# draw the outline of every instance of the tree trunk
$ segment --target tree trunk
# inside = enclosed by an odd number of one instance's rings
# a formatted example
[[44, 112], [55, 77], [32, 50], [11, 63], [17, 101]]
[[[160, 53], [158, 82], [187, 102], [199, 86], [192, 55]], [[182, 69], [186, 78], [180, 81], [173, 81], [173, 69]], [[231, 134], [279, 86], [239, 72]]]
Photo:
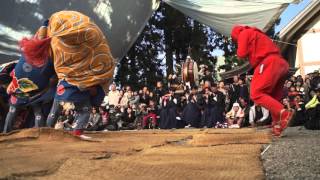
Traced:
[[165, 38], [165, 44], [166, 48], [165, 46], [166, 60], [166, 69], [167, 77], [169, 74], [173, 74], [173, 55], [172, 38], [172, 34], [170, 30], [166, 28], [165, 28], [164, 32]]

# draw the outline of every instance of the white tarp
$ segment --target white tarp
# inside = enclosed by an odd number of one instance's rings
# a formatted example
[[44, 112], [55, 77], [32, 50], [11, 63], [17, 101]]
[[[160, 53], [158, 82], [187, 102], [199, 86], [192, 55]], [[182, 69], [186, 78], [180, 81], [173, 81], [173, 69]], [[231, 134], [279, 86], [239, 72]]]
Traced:
[[282, 11], [287, 7], [288, 3], [291, 3], [297, 0], [163, 0], [171, 6], [179, 10], [183, 13], [198, 21], [207, 25], [214, 29], [218, 32], [223, 34], [229, 36], [231, 31], [232, 26], [236, 24], [243, 24], [257, 27], [261, 29], [267, 30], [271, 26], [273, 21], [277, 19]]
[[[148, 20], [159, 5], [160, 0], [64, 0], [7, 0], [1, 1], [0, 12], [0, 63], [8, 62], [16, 58], [19, 54], [17, 43], [23, 36], [31, 36], [41, 24], [44, 19], [49, 18], [52, 13], [63, 10], [75, 10], [83, 13], [91, 17], [96, 24], [100, 27], [105, 34], [108, 40], [114, 57], [119, 60], [126, 54], [139, 35]], [[277, 18], [281, 11], [286, 7], [286, 3], [292, 2], [293, 0], [218, 0], [163, 0], [165, 2], [189, 16], [199, 21], [212, 27], [222, 34], [228, 35], [231, 29], [232, 25], [240, 23], [255, 26], [263, 29], [273, 18]]]

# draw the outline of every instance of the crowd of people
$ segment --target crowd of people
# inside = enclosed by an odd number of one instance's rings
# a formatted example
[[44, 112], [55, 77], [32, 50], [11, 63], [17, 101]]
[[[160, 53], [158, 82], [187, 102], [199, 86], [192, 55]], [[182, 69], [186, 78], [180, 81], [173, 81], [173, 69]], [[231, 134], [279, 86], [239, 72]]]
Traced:
[[[136, 87], [125, 86], [118, 88], [115, 84], [111, 84], [109, 93], [105, 97], [103, 103], [99, 106], [94, 106], [90, 111], [89, 121], [85, 127], [86, 131], [106, 131], [123, 130], [146, 129], [200, 128], [236, 128], [262, 126], [267, 126], [271, 124], [272, 120], [269, 111], [265, 108], [253, 103], [250, 99], [250, 88], [251, 76], [234, 76], [231, 81], [215, 81], [209, 78], [204, 78], [200, 86], [190, 85], [190, 83], [184, 83], [176, 79], [173, 82], [171, 78], [166, 83], [159, 81], [153, 90], [145, 87], [137, 91], [132, 90]], [[316, 72], [306, 75], [304, 79], [300, 76], [292, 76], [287, 79], [283, 88], [283, 94], [282, 103], [288, 109], [294, 109], [296, 114], [290, 126], [304, 126], [309, 129], [319, 129], [320, 105], [320, 76], [318, 71], [314, 71]], [[72, 130], [77, 126], [77, 110], [62, 110], [54, 127], [57, 129]], [[18, 117], [14, 129], [20, 128], [33, 127], [35, 121], [29, 120], [35, 118], [23, 112]], [[5, 108], [1, 108], [1, 112], [1, 128], [3, 128], [5, 116]], [[2, 107], [6, 106], [2, 98]]]
[[[144, 87], [138, 91], [133, 91], [129, 85], [118, 90], [116, 85], [112, 84], [109, 92], [101, 106], [92, 108], [86, 130], [93, 131], [106, 130], [104, 131], [121, 130], [148, 129], [203, 128], [239, 128], [246, 127], [267, 126], [271, 125], [272, 120], [269, 111], [265, 108], [253, 103], [250, 99], [249, 90], [251, 76], [234, 76], [232, 82], [222, 81], [217, 82], [209, 81], [205, 81], [200, 87], [182, 83], [175, 85], [169, 83], [166, 87], [162, 81], [157, 82], [155, 90]], [[291, 76], [286, 81], [283, 90], [283, 103], [287, 109], [294, 109], [296, 114], [290, 126], [305, 126], [310, 129], [319, 129], [320, 106], [319, 102], [320, 98], [319, 90], [320, 78], [318, 71], [307, 75], [304, 80], [301, 76]], [[63, 111], [55, 128], [72, 129], [75, 123], [73, 117], [76, 113], [67, 111]], [[175, 87], [183, 87], [183, 89], [178, 89]]]
[[[200, 86], [195, 77], [190, 79], [182, 77], [182, 82], [177, 75], [169, 75], [166, 82], [157, 82], [154, 89], [151, 83], [139, 90], [134, 87], [122, 85], [120, 89], [113, 83], [110, 88], [110, 92], [106, 94], [106, 88], [112, 79], [116, 62], [113, 57], [107, 41], [99, 27], [92, 22], [88, 16], [75, 11], [61, 11], [55, 13], [45, 21], [32, 38], [23, 38], [19, 43], [21, 54], [19, 61], [0, 66], [0, 130], [4, 133], [8, 133], [14, 129], [45, 126], [60, 129], [70, 130], [75, 136], [83, 136], [83, 130], [95, 131], [102, 130], [164, 129], [183, 128], [238, 128], [250, 126], [271, 125], [273, 134], [279, 138], [282, 132], [289, 125], [303, 125], [310, 129], [319, 129], [319, 101], [320, 79], [318, 71], [304, 77], [300, 76], [290, 76], [283, 87], [283, 82], [288, 73], [289, 65], [282, 57], [278, 48], [262, 31], [254, 27], [235, 25], [232, 29], [231, 38], [238, 45], [237, 54], [238, 59], [249, 59], [250, 66], [254, 69], [253, 76], [234, 76], [231, 81], [217, 81], [208, 68], [200, 65]], [[88, 37], [96, 37], [89, 41], [82, 41]], [[189, 56], [187, 62], [194, 66]], [[297, 112], [293, 122], [291, 122], [294, 112]], [[84, 19], [79, 24], [75, 19]], [[64, 30], [58, 29], [63, 25]], [[282, 98], [282, 104], [278, 101]]]

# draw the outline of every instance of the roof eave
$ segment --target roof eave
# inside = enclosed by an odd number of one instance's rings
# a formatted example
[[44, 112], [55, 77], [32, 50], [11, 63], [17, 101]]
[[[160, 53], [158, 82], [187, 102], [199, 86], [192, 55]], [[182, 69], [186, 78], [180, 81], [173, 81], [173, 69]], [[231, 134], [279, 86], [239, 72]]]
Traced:
[[[315, 17], [320, 11], [320, 1], [313, 1], [302, 11], [287, 25], [280, 31], [279, 36], [281, 41], [289, 42], [291, 43], [296, 43], [291, 41], [295, 36], [297, 32], [299, 32], [303, 26], [304, 28], [306, 23], [310, 22], [309, 20]], [[283, 52], [288, 46], [287, 44], [280, 44], [280, 47]]]

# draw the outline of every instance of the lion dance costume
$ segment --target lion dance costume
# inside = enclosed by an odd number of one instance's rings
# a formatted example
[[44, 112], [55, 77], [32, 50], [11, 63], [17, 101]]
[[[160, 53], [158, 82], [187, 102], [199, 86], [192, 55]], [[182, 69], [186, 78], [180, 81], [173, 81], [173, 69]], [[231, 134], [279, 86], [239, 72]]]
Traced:
[[39, 29], [34, 38], [30, 39], [23, 39], [21, 42], [21, 48], [26, 58], [26, 61], [34, 66], [41, 66], [50, 56], [53, 61], [54, 69], [58, 78], [57, 90], [52, 107], [47, 120], [47, 126], [53, 127], [62, 109], [73, 109], [77, 112], [76, 119], [77, 124], [74, 131], [74, 135], [80, 135], [89, 118], [89, 111], [91, 106], [100, 105], [105, 95], [104, 91], [112, 80], [115, 63], [105, 37], [97, 25], [92, 22], [89, 17], [75, 11], [61, 11], [53, 14], [47, 22]]
[[237, 42], [238, 47], [237, 52], [237, 56], [240, 58], [249, 58], [249, 62], [254, 70], [253, 78], [251, 83], [250, 98], [257, 104], [267, 108], [271, 112], [272, 118], [272, 125], [273, 129], [272, 131], [275, 136], [280, 136], [283, 131], [288, 125], [293, 116], [294, 112], [284, 109], [284, 106], [279, 102], [282, 97], [283, 86], [288, 74], [289, 65], [282, 57], [278, 48], [269, 37], [265, 35], [262, 31], [254, 27], [242, 26], [234, 26], [231, 34], [233, 41]]

